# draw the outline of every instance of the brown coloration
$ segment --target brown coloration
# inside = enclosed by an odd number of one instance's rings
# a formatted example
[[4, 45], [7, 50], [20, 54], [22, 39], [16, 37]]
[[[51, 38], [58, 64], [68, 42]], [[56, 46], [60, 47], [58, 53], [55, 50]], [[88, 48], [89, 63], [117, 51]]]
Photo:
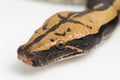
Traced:
[[18, 57], [19, 60], [21, 60], [27, 64], [31, 66], [33, 65], [32, 60], [33, 59], [27, 58], [25, 54], [19, 54]]

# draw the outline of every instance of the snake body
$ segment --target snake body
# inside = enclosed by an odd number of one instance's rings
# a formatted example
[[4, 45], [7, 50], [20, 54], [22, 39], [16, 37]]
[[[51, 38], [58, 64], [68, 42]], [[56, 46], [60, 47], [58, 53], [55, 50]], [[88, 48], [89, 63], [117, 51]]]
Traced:
[[120, 2], [120, 0], [87, 0], [86, 7], [87, 5], [87, 10], [86, 10], [82, 12], [75, 12], [69, 11], [59, 12], [54, 15], [46, 20], [42, 27], [41, 27], [37, 30], [35, 32], [28, 42], [25, 44], [19, 47], [18, 52], [18, 58], [27, 64], [33, 66], [37, 67], [38, 66], [43, 66], [49, 64], [49, 63], [59, 61], [77, 56], [83, 55], [87, 52], [89, 51], [106, 38], [112, 33], [116, 26], [119, 20]]

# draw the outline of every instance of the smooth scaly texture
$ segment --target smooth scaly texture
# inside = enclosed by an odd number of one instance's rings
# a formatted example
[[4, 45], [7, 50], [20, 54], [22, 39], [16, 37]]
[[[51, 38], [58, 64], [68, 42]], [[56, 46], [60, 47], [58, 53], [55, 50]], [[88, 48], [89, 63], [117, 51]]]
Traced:
[[42, 66], [48, 64], [52, 62], [58, 61], [74, 57], [79, 55], [83, 55], [87, 52], [89, 51], [102, 41], [107, 36], [111, 34], [115, 28], [118, 22], [119, 16], [120, 4], [120, 0], [88, 0], [87, 5], [88, 10], [81, 12], [72, 12], [68, 11], [62, 12], [57, 13], [45, 21], [45, 22], [42, 27], [41, 27], [37, 30], [35, 32], [29, 41], [25, 44], [21, 46], [18, 50], [18, 58], [27, 64], [34, 66]]

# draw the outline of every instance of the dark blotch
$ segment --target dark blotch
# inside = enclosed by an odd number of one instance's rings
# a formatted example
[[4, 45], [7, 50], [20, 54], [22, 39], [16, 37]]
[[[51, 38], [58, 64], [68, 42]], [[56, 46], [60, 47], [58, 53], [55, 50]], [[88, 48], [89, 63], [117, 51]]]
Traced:
[[88, 35], [88, 36], [78, 39], [73, 40], [67, 43], [67, 45], [73, 46], [81, 49], [86, 51], [87, 50], [91, 49], [92, 48], [101, 41], [101, 38], [99, 34], [99, 36], [97, 35]]
[[55, 33], [56, 36], [65, 36], [66, 34], [66, 32], [65, 32], [61, 34], [59, 33]]
[[52, 42], [56, 41], [54, 39], [50, 39], [51, 43]]
[[87, 28], [92, 29], [92, 26], [86, 25]]
[[48, 29], [47, 28], [47, 25], [49, 24], [45, 24], [42, 28], [44, 30]]
[[67, 32], [70, 32], [72, 30], [69, 28], [68, 27]]

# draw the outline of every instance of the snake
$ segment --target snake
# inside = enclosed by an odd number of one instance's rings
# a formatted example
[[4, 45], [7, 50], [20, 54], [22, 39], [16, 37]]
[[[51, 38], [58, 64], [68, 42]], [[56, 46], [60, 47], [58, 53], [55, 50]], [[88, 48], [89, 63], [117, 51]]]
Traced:
[[[19, 47], [17, 51], [18, 55], [18, 59], [22, 61], [26, 64], [35, 67], [41, 67], [47, 65], [51, 63], [56, 62], [75, 57], [84, 55], [88, 52], [92, 50], [95, 46], [99, 44], [103, 41], [109, 38], [112, 33], [116, 27], [119, 21], [120, 1], [120, 0], [87, 0], [86, 3], [86, 10], [78, 12], [72, 11], [62, 11], [55, 14], [48, 18], [39, 29], [37, 29], [29, 40], [24, 44]], [[80, 0], [76, 0], [78, 1]]]

